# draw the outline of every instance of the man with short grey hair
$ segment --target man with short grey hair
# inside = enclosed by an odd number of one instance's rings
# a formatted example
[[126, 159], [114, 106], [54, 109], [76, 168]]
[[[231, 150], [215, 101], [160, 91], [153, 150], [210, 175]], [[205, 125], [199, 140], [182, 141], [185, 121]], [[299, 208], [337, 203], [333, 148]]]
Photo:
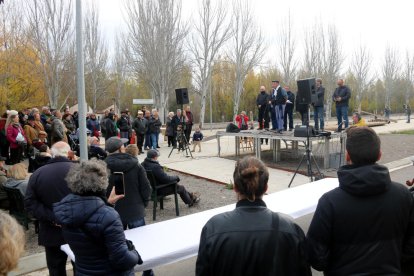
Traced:
[[70, 153], [70, 148], [68, 144], [61, 141], [54, 144], [51, 149], [53, 157], [49, 162], [35, 171], [30, 177], [25, 197], [25, 207], [35, 218], [39, 220], [40, 225], [38, 239], [38, 244], [45, 247], [47, 265], [50, 275], [66, 275], [66, 266], [67, 256], [64, 252], [60, 250], [60, 246], [66, 243], [62, 234], [61, 226], [56, 224], [53, 209], [53, 204], [60, 201], [67, 195], [71, 193], [65, 178], [72, 165], [72, 161], [67, 158]]

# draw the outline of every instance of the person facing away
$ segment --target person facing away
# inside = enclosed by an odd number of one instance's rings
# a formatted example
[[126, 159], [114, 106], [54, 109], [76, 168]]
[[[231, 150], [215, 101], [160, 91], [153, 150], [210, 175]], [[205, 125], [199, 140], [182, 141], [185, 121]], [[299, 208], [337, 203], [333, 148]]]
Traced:
[[338, 170], [339, 187], [323, 195], [319, 201], [307, 234], [308, 248], [308, 254], [311, 264], [316, 270], [323, 271], [325, 275], [414, 275], [414, 202], [413, 197], [406, 187], [401, 184], [391, 181], [389, 171], [385, 166], [376, 163], [381, 157], [381, 142], [375, 131], [368, 127], [352, 127], [347, 131], [346, 150], [345, 156], [347, 163]]
[[[168, 175], [158, 161], [159, 153], [157, 150], [150, 149], [147, 153], [147, 158], [142, 162], [142, 166], [148, 171], [152, 171], [155, 178], [159, 185], [170, 183], [177, 183], [181, 180], [178, 176]], [[188, 192], [184, 186], [177, 184], [177, 192], [184, 203], [190, 207], [199, 202], [200, 198], [197, 193]], [[158, 190], [159, 195], [167, 195], [172, 193], [174, 187], [166, 187]]]
[[105, 148], [108, 153], [108, 156], [105, 160], [108, 168], [111, 172], [109, 185], [107, 191], [108, 195], [114, 186], [113, 179], [113, 175], [115, 172], [119, 172], [123, 173], [125, 184], [125, 197], [118, 201], [115, 207], [115, 209], [120, 215], [124, 229], [132, 229], [145, 224], [145, 208], [148, 204], [151, 194], [151, 188], [144, 169], [137, 161], [137, 158], [126, 153], [124, 145], [128, 140], [126, 138], [110, 137], [105, 144]]
[[[289, 132], [293, 130], [293, 113], [295, 102], [295, 95], [294, 93], [290, 91], [290, 87], [289, 86], [285, 86], [284, 88], [287, 94], [287, 98], [286, 105], [284, 113], [284, 121], [283, 125], [284, 131], [287, 131], [289, 128]], [[289, 124], [288, 122], [289, 119]]]
[[53, 209], [56, 219], [56, 223], [62, 226], [63, 236], [71, 248], [74, 253], [76, 260], [75, 266], [76, 270], [76, 275], [134, 275], [133, 269], [136, 264], [142, 263], [140, 256], [133, 246], [129, 246], [124, 233], [122, 222], [119, 215], [114, 209], [108, 201], [105, 195], [108, 184], [108, 177], [106, 165], [103, 161], [91, 160], [78, 164], [74, 164], [67, 175], [65, 179], [72, 193], [63, 198], [60, 202], [54, 204]]
[[343, 128], [347, 128], [349, 123], [348, 118], [348, 106], [349, 100], [351, 96], [351, 91], [348, 86], [345, 85], [343, 79], [338, 79], [337, 83], [338, 87], [335, 90], [332, 97], [333, 101], [335, 102], [338, 125], [337, 131], [340, 132]]
[[233, 175], [234, 181], [234, 189], [239, 200], [235, 210], [216, 215], [209, 220], [202, 229], [196, 267], [196, 276], [212, 275], [216, 276], [247, 275], [258, 275], [262, 276], [279, 275], [284, 276], [295, 275], [302, 276], [311, 275], [310, 267], [305, 256], [305, 237], [301, 228], [285, 215], [273, 212], [267, 208], [262, 198], [268, 187], [269, 172], [263, 162], [253, 157], [246, 157], [237, 161]]
[[8, 177], [9, 177], [5, 183], [2, 185], [5, 187], [14, 189], [18, 189], [22, 195], [24, 197], [26, 193], [28, 182], [28, 172], [26, 167], [24, 163], [17, 163], [9, 168], [8, 173]]
[[5, 276], [11, 271], [17, 267], [20, 258], [24, 251], [25, 243], [25, 234], [23, 229], [21, 225], [12, 217], [4, 211], [0, 210], [0, 275]]
[[63, 238], [61, 227], [56, 223], [56, 219], [53, 210], [53, 203], [58, 202], [71, 192], [65, 179], [66, 175], [73, 164], [68, 158], [70, 151], [70, 146], [66, 143], [61, 141], [55, 143], [51, 149], [53, 158], [46, 164], [35, 171], [30, 177], [25, 197], [25, 207], [27, 211], [39, 220], [39, 225], [38, 244], [45, 247], [47, 267], [50, 275], [66, 275], [66, 267], [67, 255], [59, 247], [67, 242]]

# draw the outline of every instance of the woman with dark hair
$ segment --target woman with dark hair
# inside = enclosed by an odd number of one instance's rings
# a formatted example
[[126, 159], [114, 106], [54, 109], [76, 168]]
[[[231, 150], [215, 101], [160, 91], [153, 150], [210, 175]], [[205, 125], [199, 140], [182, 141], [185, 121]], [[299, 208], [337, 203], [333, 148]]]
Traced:
[[134, 275], [133, 269], [136, 264], [141, 264], [142, 261], [132, 242], [126, 240], [122, 223], [118, 213], [107, 202], [114, 202], [123, 196], [114, 196], [113, 190], [108, 201], [105, 196], [108, 183], [108, 178], [106, 164], [102, 161], [92, 160], [90, 161], [85, 161], [79, 164], [74, 164], [67, 175], [66, 180], [73, 193], [68, 195], [59, 202], [54, 204], [54, 211], [57, 225], [62, 225], [63, 235], [65, 239], [74, 253], [76, 261], [75, 265], [76, 275]]
[[234, 180], [234, 189], [238, 198], [235, 210], [217, 215], [212, 218], [207, 222], [202, 231], [196, 267], [196, 275], [259, 275], [263, 276], [270, 275], [311, 275], [310, 267], [305, 257], [305, 239], [303, 231], [288, 217], [279, 213], [275, 213], [268, 209], [262, 198], [268, 187], [269, 172], [261, 161], [253, 157], [245, 157], [237, 162], [233, 176]]

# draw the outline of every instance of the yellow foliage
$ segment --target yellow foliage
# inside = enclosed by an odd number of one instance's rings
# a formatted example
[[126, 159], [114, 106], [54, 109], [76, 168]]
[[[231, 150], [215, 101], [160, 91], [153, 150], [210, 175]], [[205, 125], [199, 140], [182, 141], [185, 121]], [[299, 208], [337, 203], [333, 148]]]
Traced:
[[48, 102], [45, 95], [43, 78], [40, 74], [39, 66], [39, 62], [33, 50], [28, 47], [21, 46], [19, 47], [0, 51], [0, 110], [4, 110], [6, 107], [17, 110], [30, 107], [41, 106]]

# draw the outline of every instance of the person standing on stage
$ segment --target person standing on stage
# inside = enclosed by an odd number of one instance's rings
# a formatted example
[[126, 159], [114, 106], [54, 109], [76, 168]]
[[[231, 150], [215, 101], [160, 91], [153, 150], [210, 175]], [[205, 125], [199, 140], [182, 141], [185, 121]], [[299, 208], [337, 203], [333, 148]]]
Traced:
[[284, 122], [283, 126], [285, 131], [287, 131], [288, 123], [288, 118], [289, 120], [289, 131], [292, 131], [293, 129], [293, 113], [295, 101], [295, 95], [294, 93], [290, 91], [290, 87], [289, 86], [285, 86], [284, 89], [285, 89], [287, 94], [287, 98], [285, 110], [284, 115]]
[[[285, 90], [281, 87], [279, 82], [280, 81], [276, 80], [272, 82], [272, 86], [276, 86], [273, 91], [272, 100], [272, 104], [274, 108], [275, 114], [276, 130], [277, 128], [278, 133], [282, 134], [284, 119], [284, 113], [286, 105], [287, 98], [287, 94]], [[273, 126], [273, 129], [275, 129], [275, 126]]]
[[314, 110], [314, 114], [315, 130], [319, 131], [319, 128], [322, 132], [324, 129], [324, 99], [325, 89], [322, 85], [322, 81], [320, 78], [316, 79], [316, 98], [314, 104], [313, 102]]
[[258, 107], [258, 113], [259, 111], [258, 117], [259, 129], [263, 129], [266, 128], [266, 120], [267, 122], [267, 128], [269, 127], [268, 123], [269, 123], [268, 109], [269, 95], [266, 93], [265, 86], [261, 86], [260, 88], [260, 92], [257, 97], [256, 102], [256, 103]]
[[349, 87], [344, 84], [344, 80], [342, 79], [338, 79], [337, 83], [338, 87], [336, 88], [332, 97], [332, 98], [336, 105], [336, 113], [338, 122], [338, 126], [337, 130], [338, 132], [342, 131], [343, 127], [344, 124], [346, 129], [347, 128], [349, 123], [348, 118], [348, 106], [349, 100], [351, 96], [351, 91]]

